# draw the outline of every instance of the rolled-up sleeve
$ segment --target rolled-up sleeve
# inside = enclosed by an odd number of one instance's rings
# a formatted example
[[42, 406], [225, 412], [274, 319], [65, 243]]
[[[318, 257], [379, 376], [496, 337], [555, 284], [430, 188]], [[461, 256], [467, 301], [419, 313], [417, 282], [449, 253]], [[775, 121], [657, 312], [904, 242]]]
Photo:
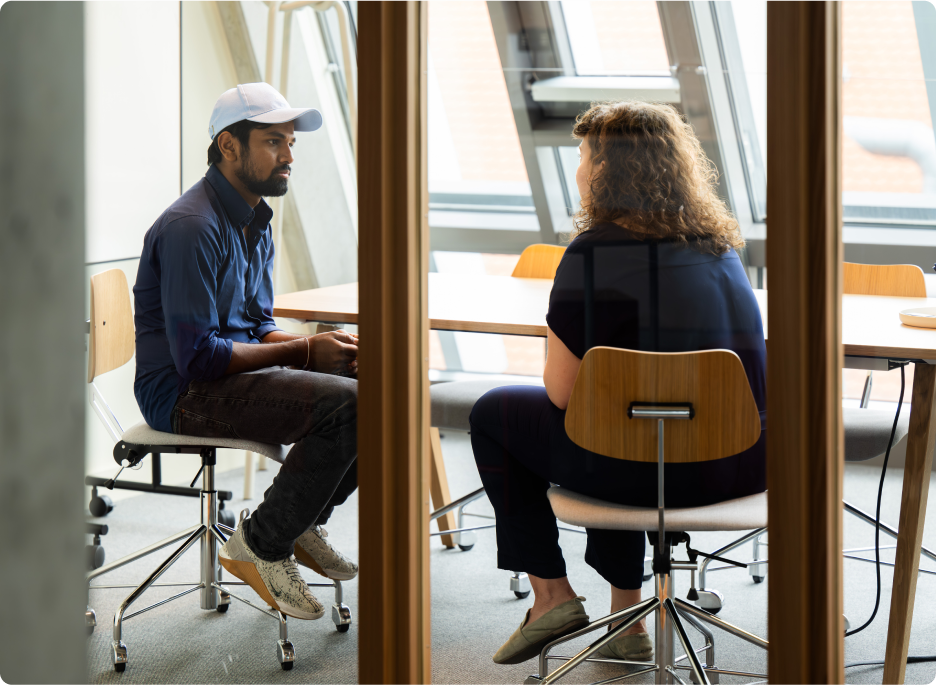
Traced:
[[185, 385], [192, 380], [212, 380], [223, 376], [230, 363], [233, 347], [232, 341], [219, 337], [219, 320], [215, 298], [218, 268], [223, 261], [223, 247], [219, 244], [216, 231], [208, 230], [207, 224], [212, 219], [196, 216], [187, 216], [168, 223], [159, 237], [155, 252], [159, 260], [161, 298], [170, 352], [178, 373]]
[[273, 281], [274, 247], [272, 241], [267, 238], [269, 247], [263, 267], [262, 274], [256, 297], [248, 306], [248, 314], [259, 323], [252, 333], [259, 340], [272, 331], [281, 330], [275, 323], [273, 316], [273, 304], [274, 294]]

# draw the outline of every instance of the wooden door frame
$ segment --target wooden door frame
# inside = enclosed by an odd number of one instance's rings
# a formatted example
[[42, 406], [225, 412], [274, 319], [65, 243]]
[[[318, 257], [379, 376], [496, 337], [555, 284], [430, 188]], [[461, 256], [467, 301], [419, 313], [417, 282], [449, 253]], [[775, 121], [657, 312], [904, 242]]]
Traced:
[[426, 134], [426, 7], [424, 2], [365, 2], [359, 5], [358, 69], [360, 106], [358, 140], [360, 368], [359, 379], [359, 517], [360, 543], [358, 680], [365, 683], [427, 683], [431, 681], [430, 640], [428, 402], [428, 252]]
[[767, 245], [769, 347], [767, 359], [768, 421], [767, 432], [770, 566], [772, 575], [784, 579], [769, 586], [769, 681], [776, 683], [843, 683], [842, 506], [843, 443], [841, 401], [841, 308], [843, 252], [841, 234], [841, 11], [839, 2], [770, 2], [767, 17], [768, 128]]

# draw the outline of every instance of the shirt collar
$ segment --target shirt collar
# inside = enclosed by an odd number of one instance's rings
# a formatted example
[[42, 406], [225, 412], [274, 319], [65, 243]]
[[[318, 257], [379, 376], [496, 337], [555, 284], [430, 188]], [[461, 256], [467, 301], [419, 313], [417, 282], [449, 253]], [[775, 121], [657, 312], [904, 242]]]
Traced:
[[266, 228], [273, 216], [273, 211], [262, 197], [256, 208], [252, 208], [243, 198], [213, 163], [207, 171], [205, 178], [216, 192], [230, 220], [239, 228], [250, 223], [256, 223], [261, 229]]

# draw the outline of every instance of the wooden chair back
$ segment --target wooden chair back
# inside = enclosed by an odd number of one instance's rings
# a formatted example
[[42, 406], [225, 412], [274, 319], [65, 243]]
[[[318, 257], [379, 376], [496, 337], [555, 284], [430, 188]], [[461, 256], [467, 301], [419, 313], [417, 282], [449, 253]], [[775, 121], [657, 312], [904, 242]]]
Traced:
[[524, 249], [511, 277], [526, 278], [543, 278], [554, 279], [560, 261], [565, 251], [564, 247], [546, 244], [533, 244]]
[[926, 288], [923, 270], [919, 266], [906, 264], [896, 265], [871, 265], [845, 262], [843, 274], [843, 293], [848, 294], [887, 296], [898, 297], [926, 297]]
[[92, 382], [94, 378], [122, 366], [132, 358], [135, 348], [134, 324], [128, 284], [125, 274], [120, 269], [112, 269], [92, 277], [90, 286], [91, 316], [90, 339], [88, 347], [89, 358], [88, 369], [88, 383]]
[[574, 384], [565, 419], [566, 432], [576, 445], [605, 456], [633, 461], [657, 462], [658, 421], [627, 417], [632, 402], [667, 403], [692, 403], [695, 417], [690, 420], [666, 420], [664, 424], [664, 458], [667, 463], [703, 462], [734, 455], [750, 447], [759, 439], [761, 432], [760, 416], [741, 361], [733, 351], [711, 350], [681, 353], [642, 352], [608, 347], [594, 347], [586, 353]]

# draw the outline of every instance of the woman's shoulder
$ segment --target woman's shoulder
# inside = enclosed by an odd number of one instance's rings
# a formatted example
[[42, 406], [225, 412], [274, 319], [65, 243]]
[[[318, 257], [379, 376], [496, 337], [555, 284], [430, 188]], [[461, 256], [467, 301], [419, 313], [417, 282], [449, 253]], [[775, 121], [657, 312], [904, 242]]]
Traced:
[[631, 232], [617, 224], [611, 223], [602, 223], [589, 228], [577, 234], [567, 247], [567, 251], [579, 252], [590, 247], [595, 243], [614, 241], [639, 241], [640, 239]]

